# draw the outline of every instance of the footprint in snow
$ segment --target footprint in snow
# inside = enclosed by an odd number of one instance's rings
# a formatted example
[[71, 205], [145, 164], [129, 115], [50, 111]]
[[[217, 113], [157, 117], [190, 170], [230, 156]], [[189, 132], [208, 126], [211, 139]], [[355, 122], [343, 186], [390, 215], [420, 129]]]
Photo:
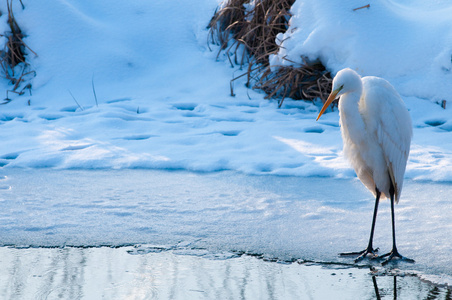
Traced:
[[157, 137], [157, 135], [141, 134], [136, 134], [138, 135], [123, 136], [125, 137], [118, 138], [116, 139], [120, 139], [133, 141], [144, 140], [148, 139], [152, 137]]
[[313, 126], [311, 127], [306, 127], [304, 130], [304, 132], [309, 133], [323, 133], [324, 131], [324, 129], [320, 126]]
[[[11, 161], [16, 159], [20, 154], [19, 152], [13, 152], [11, 153], [5, 154], [1, 156], [0, 157], [0, 167], [3, 167], [9, 164]], [[6, 179], [6, 178], [5, 176], [1, 177], [0, 178], [1, 179]]]
[[219, 131], [215, 133], [219, 133], [225, 136], [234, 137], [232, 136], [237, 136], [242, 132], [239, 130], [231, 130], [227, 131]]
[[67, 106], [69, 107], [64, 107], [59, 110], [62, 112], [76, 112], [79, 107], [77, 106]]
[[431, 120], [426, 120], [424, 123], [429, 126], [436, 127], [443, 125], [443, 124], [447, 122], [446, 121], [442, 119], [429, 119]]
[[41, 117], [39, 118], [46, 120], [51, 121], [59, 119], [63, 117], [62, 115], [56, 114], [43, 114], [38, 116]]
[[71, 151], [82, 150], [92, 146], [94, 144], [84, 144], [80, 145], [73, 145], [60, 149], [60, 151]]
[[1, 156], [0, 155], [0, 159], [13, 160], [17, 158], [20, 154], [19, 152], [13, 152], [11, 153], [5, 154]]
[[193, 103], [176, 103], [178, 104], [174, 104], [173, 107], [178, 110], [187, 111], [193, 111], [197, 106], [197, 104]]
[[132, 101], [131, 100], [133, 99], [131, 98], [126, 97], [124, 98], [120, 98], [106, 101], [107, 104], [122, 102]]
[[27, 121], [22, 118], [25, 117], [21, 114], [17, 114], [7, 113], [8, 114], [3, 113], [5, 114], [0, 114], [0, 121], [8, 122], [14, 120], [14, 119], [18, 119], [25, 122]]

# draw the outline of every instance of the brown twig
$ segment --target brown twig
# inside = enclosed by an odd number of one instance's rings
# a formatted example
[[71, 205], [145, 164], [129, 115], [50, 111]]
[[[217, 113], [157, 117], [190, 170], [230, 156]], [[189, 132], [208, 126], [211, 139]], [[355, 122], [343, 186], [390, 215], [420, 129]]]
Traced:
[[365, 5], [354, 9], [352, 10], [355, 11], [366, 8], [370, 8], [370, 4]]
[[297, 99], [312, 100], [319, 98], [325, 101], [331, 88], [331, 79], [329, 74], [319, 62], [298, 64], [291, 62], [298, 67], [274, 66], [270, 69], [269, 56], [278, 53], [280, 47], [276, 42], [276, 35], [285, 32], [288, 28], [288, 21], [291, 15], [289, 11], [295, 0], [264, 0], [256, 1], [254, 6], [251, 10], [247, 10], [244, 4], [249, 4], [250, 0], [229, 0], [224, 6], [215, 13], [209, 25], [210, 30], [209, 41], [220, 46], [217, 56], [217, 60], [222, 52], [224, 53], [232, 65], [232, 61], [241, 68], [248, 62], [247, 71], [231, 80], [231, 95], [234, 95], [232, 82], [244, 76], [248, 77], [246, 85], [255, 89], [259, 89], [267, 93], [266, 98], [278, 98], [281, 106], [286, 97]]
[[[29, 83], [18, 92], [20, 85], [26, 81], [27, 75], [34, 74], [36, 72], [28, 70], [30, 66], [26, 60], [26, 56], [25, 49], [27, 49], [36, 56], [38, 55], [23, 41], [24, 35], [14, 16], [12, 8], [12, 0], [6, 0], [7, 4], [8, 18], [7, 22], [10, 30], [4, 34], [7, 39], [3, 50], [0, 51], [0, 68], [3, 73], [3, 77], [10, 81], [13, 86], [11, 92], [21, 95], [26, 88], [30, 88], [31, 84]], [[7, 90], [7, 95], [6, 102], [10, 101]], [[19, 1], [23, 9], [24, 7], [22, 1]], [[21, 65], [20, 70], [16, 67]]]

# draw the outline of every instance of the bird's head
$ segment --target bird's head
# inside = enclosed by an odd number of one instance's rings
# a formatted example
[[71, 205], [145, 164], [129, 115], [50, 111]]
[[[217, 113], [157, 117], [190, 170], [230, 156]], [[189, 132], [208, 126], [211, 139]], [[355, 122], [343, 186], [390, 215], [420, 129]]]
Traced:
[[342, 95], [352, 92], [361, 90], [362, 86], [361, 77], [353, 70], [349, 68], [345, 68], [338, 72], [333, 80], [332, 91], [323, 106], [316, 120], [318, 120], [332, 102], [336, 99]]

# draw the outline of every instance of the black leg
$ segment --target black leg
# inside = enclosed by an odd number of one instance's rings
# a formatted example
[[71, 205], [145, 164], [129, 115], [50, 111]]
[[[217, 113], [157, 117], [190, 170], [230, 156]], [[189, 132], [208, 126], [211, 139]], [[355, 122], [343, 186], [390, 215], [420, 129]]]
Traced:
[[391, 207], [392, 227], [392, 234], [393, 244], [392, 251], [388, 253], [381, 256], [380, 257], [382, 258], [388, 256], [388, 258], [381, 264], [385, 265], [386, 264], [394, 258], [396, 257], [408, 262], [414, 263], [415, 261], [412, 259], [407, 258], [402, 256], [398, 251], [396, 246], [395, 229], [395, 223], [394, 202], [394, 189], [392, 185], [391, 186], [390, 193]]
[[378, 252], [378, 247], [377, 249], [373, 249], [373, 238], [376, 220], [377, 216], [379, 201], [381, 193], [376, 187], [376, 197], [374, 210], [372, 223], [370, 236], [368, 245], [366, 249], [362, 251], [356, 252], [340, 253], [341, 256], [357, 255], [359, 256], [355, 259], [355, 263], [361, 260], [367, 256], [367, 254], [369, 254], [373, 255], [373, 258], [377, 257], [376, 252]]
[[373, 274], [372, 278], [374, 289], [376, 297], [377, 300], [381, 300], [381, 296], [380, 296], [378, 287], [376, 279], [376, 276], [374, 275]]

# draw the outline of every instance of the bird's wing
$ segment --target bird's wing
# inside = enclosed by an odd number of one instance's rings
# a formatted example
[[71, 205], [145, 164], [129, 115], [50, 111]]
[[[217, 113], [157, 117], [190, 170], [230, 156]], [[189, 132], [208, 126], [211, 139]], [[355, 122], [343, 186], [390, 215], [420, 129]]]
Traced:
[[412, 133], [412, 122], [408, 111], [403, 101], [393, 87], [384, 79], [373, 77], [365, 77], [363, 80], [363, 88], [368, 106], [367, 111], [372, 114], [371, 121], [373, 123], [370, 127], [374, 130], [377, 140], [381, 147], [389, 170], [390, 175], [395, 191], [395, 199], [398, 203], [403, 183], [403, 179], [410, 148]]

